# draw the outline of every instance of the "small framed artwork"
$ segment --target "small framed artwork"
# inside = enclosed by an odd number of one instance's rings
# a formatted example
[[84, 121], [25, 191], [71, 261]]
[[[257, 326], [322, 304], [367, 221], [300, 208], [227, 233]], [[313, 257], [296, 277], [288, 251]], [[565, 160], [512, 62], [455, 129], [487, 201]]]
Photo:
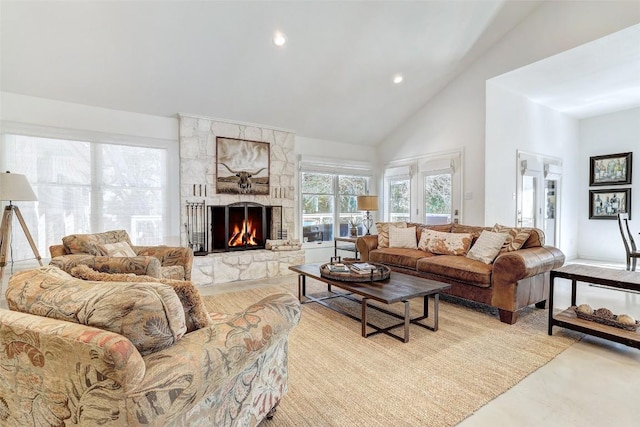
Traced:
[[590, 186], [597, 186], [623, 184], [631, 184], [632, 172], [632, 152], [623, 153], [590, 157]]
[[618, 213], [627, 213], [631, 220], [631, 188], [623, 188], [619, 189], [589, 190], [589, 219], [617, 219]]

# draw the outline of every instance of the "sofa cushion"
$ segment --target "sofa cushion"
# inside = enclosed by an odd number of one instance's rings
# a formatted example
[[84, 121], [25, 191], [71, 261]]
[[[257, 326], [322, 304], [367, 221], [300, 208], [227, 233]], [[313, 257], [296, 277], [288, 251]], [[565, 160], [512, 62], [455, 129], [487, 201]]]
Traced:
[[118, 257], [135, 257], [136, 254], [131, 247], [127, 242], [122, 241], [120, 242], [103, 244], [98, 246], [101, 251], [107, 256]]
[[472, 235], [472, 246], [474, 241], [479, 237], [483, 230], [491, 231], [492, 227], [471, 226], [467, 225], [457, 224], [453, 223], [451, 230], [452, 233], [468, 233]]
[[412, 227], [400, 228], [401, 227], [389, 226], [389, 248], [402, 248], [415, 249], [417, 248], [416, 237], [416, 228]]
[[451, 232], [452, 225], [451, 223], [445, 224], [428, 225], [424, 224], [416, 223], [407, 223], [407, 227], [416, 227], [416, 239], [419, 243], [423, 230], [433, 230], [443, 232]]
[[75, 278], [52, 265], [35, 269], [18, 272], [10, 278], [6, 294], [8, 307], [12, 310], [91, 326], [117, 333], [129, 339], [142, 355], [149, 354], [172, 345], [183, 336], [186, 331], [184, 312], [178, 296], [169, 285], [157, 283], [127, 283], [123, 286], [114, 286], [113, 282], [103, 282], [87, 281]]
[[500, 252], [508, 236], [506, 233], [499, 233], [491, 232], [484, 230], [469, 251], [466, 256], [471, 259], [479, 261], [487, 264], [491, 264]]
[[435, 254], [448, 255], [465, 255], [471, 246], [472, 235], [467, 233], [447, 233], [431, 230], [424, 230], [420, 239], [419, 249]]
[[416, 269], [416, 264], [419, 259], [426, 257], [433, 257], [433, 254], [416, 249], [396, 248], [384, 248], [380, 249], [376, 249], [369, 252], [369, 261], [407, 268]]
[[419, 259], [416, 264], [417, 271], [442, 276], [481, 287], [489, 287], [491, 283], [492, 265], [488, 265], [478, 261], [461, 256], [447, 255], [439, 255], [437, 256], [427, 257]]
[[127, 233], [125, 230], [115, 230], [102, 233], [86, 234], [75, 234], [63, 237], [62, 241], [66, 251], [70, 254], [91, 254], [97, 256], [106, 255], [99, 246], [104, 244], [120, 242], [124, 241], [131, 246], [131, 242]]
[[492, 230], [494, 232], [507, 234], [507, 238], [502, 247], [501, 252], [509, 252], [514, 251], [520, 249], [523, 245], [528, 239], [531, 233], [532, 229], [530, 228], [519, 228], [504, 226], [496, 223]]
[[378, 238], [378, 248], [385, 248], [389, 247], [389, 226], [393, 226], [403, 228], [407, 227], [407, 222], [376, 222], [376, 226]]
[[86, 280], [110, 282], [148, 282], [163, 283], [172, 287], [178, 296], [183, 307], [187, 329], [187, 333], [211, 325], [211, 319], [206, 309], [198, 289], [189, 281], [158, 278], [144, 275], [140, 275], [121, 273], [106, 273], [97, 271], [86, 265], [80, 265], [71, 269], [71, 275], [78, 278]]

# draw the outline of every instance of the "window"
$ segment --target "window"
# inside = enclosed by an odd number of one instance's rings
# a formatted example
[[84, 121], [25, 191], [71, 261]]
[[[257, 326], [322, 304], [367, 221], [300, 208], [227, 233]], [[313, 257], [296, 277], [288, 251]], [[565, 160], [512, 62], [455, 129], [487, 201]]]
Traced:
[[410, 178], [392, 178], [388, 180], [389, 202], [389, 219], [393, 222], [403, 221], [407, 222], [410, 221]]
[[[357, 196], [367, 194], [369, 181], [369, 177], [361, 176], [311, 172], [301, 172], [303, 239], [308, 242], [333, 240], [334, 236], [347, 236], [349, 232], [349, 219], [361, 218], [362, 214], [357, 211]], [[362, 234], [362, 226], [360, 225], [359, 234]]]
[[[49, 245], [60, 243], [62, 237], [69, 234], [99, 232], [116, 229], [126, 229], [135, 245], [160, 245], [167, 234], [167, 223], [166, 218], [168, 169], [166, 148], [101, 143], [88, 141], [77, 141], [16, 135], [5, 135], [3, 139], [4, 166], [9, 170], [26, 175], [38, 197], [38, 202], [21, 203], [20, 207], [41, 255], [47, 257]], [[14, 253], [12, 258], [17, 260], [26, 259], [33, 256], [27, 242], [22, 233], [13, 233], [16, 241], [13, 249], [25, 253]]]
[[452, 204], [452, 173], [443, 173], [433, 175], [425, 174], [423, 183], [424, 191], [424, 211], [425, 215], [424, 224], [446, 224], [451, 222]]

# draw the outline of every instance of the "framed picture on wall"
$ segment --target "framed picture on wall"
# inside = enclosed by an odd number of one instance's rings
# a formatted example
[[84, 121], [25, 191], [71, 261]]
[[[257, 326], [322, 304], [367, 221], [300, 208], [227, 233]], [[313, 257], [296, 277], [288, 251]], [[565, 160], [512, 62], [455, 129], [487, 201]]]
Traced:
[[623, 188], [619, 189], [589, 190], [589, 219], [617, 219], [617, 214], [627, 212], [631, 220], [631, 188]]
[[223, 137], [216, 137], [216, 192], [230, 194], [269, 195], [270, 175], [270, 143]]
[[590, 186], [597, 186], [623, 184], [631, 184], [632, 174], [632, 152], [597, 156], [590, 157]]

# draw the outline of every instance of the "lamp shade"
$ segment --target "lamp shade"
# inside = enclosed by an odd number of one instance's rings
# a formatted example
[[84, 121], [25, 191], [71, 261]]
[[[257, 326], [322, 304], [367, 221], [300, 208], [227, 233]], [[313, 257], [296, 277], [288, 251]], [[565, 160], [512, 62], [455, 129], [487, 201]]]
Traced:
[[21, 174], [12, 173], [8, 172], [0, 173], [0, 200], [5, 201], [37, 201], [37, 198], [25, 175]]
[[372, 196], [366, 195], [368, 196], [357, 196], [357, 209], [360, 211], [378, 211], [378, 196]]

